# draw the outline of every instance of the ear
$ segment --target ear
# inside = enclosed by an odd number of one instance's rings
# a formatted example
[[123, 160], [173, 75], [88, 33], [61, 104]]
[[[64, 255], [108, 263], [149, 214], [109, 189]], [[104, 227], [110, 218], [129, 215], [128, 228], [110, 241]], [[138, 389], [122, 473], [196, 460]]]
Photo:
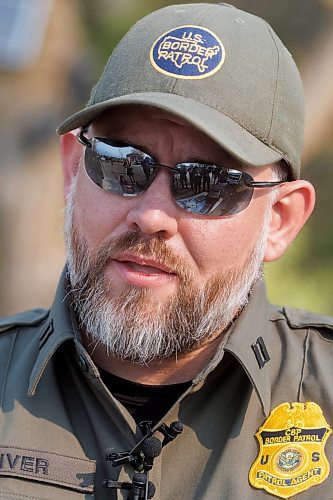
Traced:
[[264, 258], [264, 262], [270, 262], [276, 260], [284, 254], [295, 238], [311, 214], [315, 204], [315, 193], [314, 188], [308, 181], [300, 180], [285, 183], [280, 186], [276, 199], [272, 207], [272, 215]]
[[77, 130], [75, 130], [60, 136], [60, 153], [61, 157], [63, 174], [64, 182], [64, 194], [66, 198], [70, 190], [73, 179], [77, 173], [79, 167], [79, 163], [82, 155], [83, 147], [76, 139]]

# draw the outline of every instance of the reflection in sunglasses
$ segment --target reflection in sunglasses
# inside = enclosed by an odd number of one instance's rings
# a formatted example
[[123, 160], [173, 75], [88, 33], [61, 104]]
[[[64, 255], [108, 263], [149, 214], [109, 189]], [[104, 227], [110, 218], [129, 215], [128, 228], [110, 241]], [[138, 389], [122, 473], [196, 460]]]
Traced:
[[107, 192], [125, 197], [135, 197], [147, 190], [154, 180], [160, 169], [167, 169], [170, 174], [170, 187], [176, 203], [183, 209], [190, 212], [207, 216], [221, 216], [232, 215], [240, 212], [248, 206], [252, 198], [254, 187], [272, 187], [286, 181], [262, 182], [257, 182], [247, 173], [236, 169], [206, 163], [186, 162], [180, 163], [173, 167], [158, 164], [150, 155], [134, 146], [128, 144], [107, 139], [93, 138], [89, 139], [81, 132], [78, 136], [78, 140], [86, 147], [85, 154], [85, 165], [88, 176], [95, 184]]

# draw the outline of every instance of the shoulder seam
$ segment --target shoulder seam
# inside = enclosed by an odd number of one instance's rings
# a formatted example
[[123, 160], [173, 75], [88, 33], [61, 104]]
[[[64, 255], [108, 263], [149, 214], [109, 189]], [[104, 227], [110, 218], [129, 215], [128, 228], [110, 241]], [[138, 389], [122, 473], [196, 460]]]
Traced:
[[12, 356], [18, 333], [19, 332], [16, 332], [12, 340], [12, 341], [8, 358], [5, 369], [5, 372], [3, 384], [1, 390], [1, 392], [0, 407], [3, 408], [3, 403], [4, 399], [8, 373], [12, 358]]
[[306, 360], [306, 356], [308, 349], [308, 345], [310, 332], [308, 328], [307, 331], [306, 337], [304, 342], [303, 359], [302, 367], [301, 371], [301, 375], [299, 384], [298, 397], [298, 401], [301, 401], [302, 389], [304, 377], [305, 367]]
[[[331, 317], [312, 313], [299, 309], [295, 309], [287, 307], [284, 307], [282, 312], [289, 326], [294, 329], [326, 328], [333, 331], [333, 318]], [[302, 319], [302, 315], [304, 316]]]
[[24, 312], [17, 315], [6, 318], [0, 319], [0, 334], [16, 328], [27, 326], [34, 326], [38, 324], [42, 321], [48, 316], [50, 311], [47, 309], [36, 309]]

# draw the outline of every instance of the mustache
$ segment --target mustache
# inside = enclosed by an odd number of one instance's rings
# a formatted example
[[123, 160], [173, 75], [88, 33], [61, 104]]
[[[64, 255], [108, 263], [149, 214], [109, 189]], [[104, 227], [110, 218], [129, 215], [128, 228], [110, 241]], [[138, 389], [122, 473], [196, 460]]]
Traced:
[[162, 264], [171, 269], [173, 273], [177, 274], [182, 281], [190, 280], [193, 274], [186, 262], [184, 258], [180, 257], [175, 251], [168, 246], [163, 237], [158, 235], [148, 236], [141, 234], [136, 231], [129, 231], [120, 236], [106, 239], [100, 246], [94, 259], [97, 266], [101, 269], [106, 265], [108, 261], [116, 257], [116, 255], [122, 252], [129, 252], [138, 256], [143, 255]]

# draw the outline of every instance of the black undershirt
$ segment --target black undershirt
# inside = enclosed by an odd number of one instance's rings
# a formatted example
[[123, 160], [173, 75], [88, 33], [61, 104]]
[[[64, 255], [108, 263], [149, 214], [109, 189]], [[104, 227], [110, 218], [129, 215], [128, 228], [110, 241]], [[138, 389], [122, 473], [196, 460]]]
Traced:
[[190, 386], [191, 382], [187, 382], [168, 385], [151, 385], [139, 384], [119, 377], [100, 368], [99, 370], [104, 383], [112, 394], [128, 411], [137, 423], [148, 420], [151, 421], [153, 426], [162, 418], [186, 389]]

